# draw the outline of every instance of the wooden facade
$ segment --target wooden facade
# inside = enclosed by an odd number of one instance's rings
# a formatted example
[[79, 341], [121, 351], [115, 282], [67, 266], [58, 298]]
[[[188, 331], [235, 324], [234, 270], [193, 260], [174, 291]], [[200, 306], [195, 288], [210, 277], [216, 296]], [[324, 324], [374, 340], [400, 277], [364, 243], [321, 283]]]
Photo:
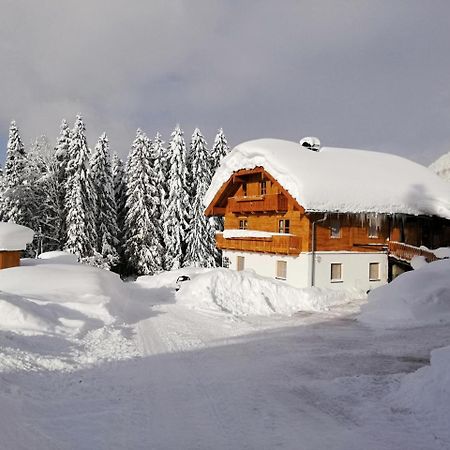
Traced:
[[21, 252], [19, 251], [0, 251], [0, 270], [3, 269], [14, 267], [16, 267], [20, 265], [20, 256]]
[[225, 239], [222, 234], [217, 234], [217, 247], [223, 250], [233, 250], [291, 255], [314, 251], [385, 252], [401, 260], [410, 260], [413, 256], [422, 255], [431, 261], [433, 253], [420, 252], [420, 247], [436, 248], [450, 245], [450, 221], [436, 217], [380, 214], [353, 214], [329, 212], [308, 212], [268, 173], [261, 166], [252, 170], [242, 170], [235, 172], [216, 194], [213, 200], [206, 210], [208, 216], [218, 215], [224, 217], [225, 229], [243, 229], [265, 231], [273, 234], [271, 238], [248, 237], [240, 237]]

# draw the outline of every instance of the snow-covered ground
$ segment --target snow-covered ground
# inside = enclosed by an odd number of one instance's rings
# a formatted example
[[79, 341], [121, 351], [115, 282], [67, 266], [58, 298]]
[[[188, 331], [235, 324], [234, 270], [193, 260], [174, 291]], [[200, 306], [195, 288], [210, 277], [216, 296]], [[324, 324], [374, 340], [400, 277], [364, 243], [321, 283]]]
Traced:
[[[55, 264], [47, 260], [40, 264], [0, 271], [0, 308], [17, 308], [6, 326], [3, 311], [0, 335], [0, 432], [2, 449], [272, 449], [450, 449], [448, 396], [449, 350], [435, 351], [429, 367], [430, 350], [450, 345], [449, 326], [428, 320], [428, 325], [383, 329], [357, 321], [361, 300], [312, 308], [307, 296], [299, 296], [302, 312], [293, 313], [291, 292], [288, 310], [255, 310], [255, 303], [248, 300], [244, 311], [229, 312], [212, 300], [219, 298], [228, 306], [234, 295], [241, 299], [245, 295], [234, 287], [234, 273], [226, 280], [226, 272], [191, 269], [139, 279], [135, 282], [123, 284], [112, 274], [84, 266]], [[258, 277], [247, 274], [250, 288], [279, 293], [279, 287], [258, 282]], [[192, 278], [176, 294], [172, 288], [178, 276], [187, 273]], [[75, 301], [70, 301], [58, 287], [62, 284], [68, 284]], [[21, 281], [8, 281], [20, 270]], [[15, 328], [14, 314], [18, 314], [20, 327]]]

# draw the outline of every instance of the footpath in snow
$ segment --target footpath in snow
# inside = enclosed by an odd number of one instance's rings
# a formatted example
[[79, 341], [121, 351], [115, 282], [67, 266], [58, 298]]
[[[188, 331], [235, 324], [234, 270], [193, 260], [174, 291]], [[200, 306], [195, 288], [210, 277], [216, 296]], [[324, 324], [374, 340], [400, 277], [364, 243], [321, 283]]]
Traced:
[[[410, 318], [400, 327], [380, 328], [379, 317], [386, 306], [374, 291], [359, 318], [359, 308], [366, 300], [335, 296], [322, 291], [319, 296], [290, 291], [286, 286], [251, 275], [218, 270], [200, 271], [194, 269], [141, 278], [132, 283], [122, 283], [112, 274], [85, 266], [59, 264], [50, 261], [0, 272], [0, 308], [11, 313], [1, 315], [0, 431], [3, 449], [267, 449], [432, 449], [449, 449], [448, 416], [448, 350], [437, 350], [430, 354], [433, 349], [450, 345], [447, 324], [427, 319], [426, 327]], [[435, 303], [443, 311], [435, 296], [450, 291], [444, 277], [436, 276], [435, 293], [428, 297], [428, 312]], [[434, 263], [409, 275], [420, 278], [426, 270], [442, 272], [450, 268]], [[174, 283], [182, 272], [192, 277], [175, 294]], [[398, 289], [403, 292], [401, 277], [383, 295], [388, 297]], [[20, 283], [10, 277], [20, 270]]]

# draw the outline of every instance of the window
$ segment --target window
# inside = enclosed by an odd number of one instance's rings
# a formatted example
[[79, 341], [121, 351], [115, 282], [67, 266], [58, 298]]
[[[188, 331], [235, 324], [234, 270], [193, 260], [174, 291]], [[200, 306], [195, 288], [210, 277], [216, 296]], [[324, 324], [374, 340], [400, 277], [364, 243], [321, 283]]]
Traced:
[[369, 281], [379, 281], [380, 279], [380, 263], [376, 262], [371, 262], [373, 263], [369, 263]]
[[279, 220], [279, 225], [278, 232], [280, 233], [289, 234], [290, 232], [290, 221], [285, 219], [281, 219], [283, 220]]
[[246, 197], [247, 195], [247, 183], [243, 183], [242, 186], [243, 196]]
[[237, 256], [237, 271], [243, 271], [245, 267], [245, 257], [241, 256]]
[[338, 220], [334, 220], [331, 222], [330, 229], [330, 237], [333, 238], [340, 238], [341, 236], [341, 232], [340, 223]]
[[276, 264], [276, 278], [279, 279], [286, 280], [287, 272], [287, 262], [285, 261], [277, 261]]
[[369, 223], [368, 234], [369, 238], [378, 238], [378, 229], [377, 222], [374, 216], [369, 218]]
[[261, 181], [260, 184], [260, 195], [266, 195], [267, 191], [267, 186], [266, 181]]
[[241, 219], [239, 222], [239, 229], [244, 230], [246, 230], [248, 227], [248, 223], [246, 219]]
[[342, 276], [342, 264], [340, 263], [331, 263], [331, 282], [341, 282], [343, 281]]

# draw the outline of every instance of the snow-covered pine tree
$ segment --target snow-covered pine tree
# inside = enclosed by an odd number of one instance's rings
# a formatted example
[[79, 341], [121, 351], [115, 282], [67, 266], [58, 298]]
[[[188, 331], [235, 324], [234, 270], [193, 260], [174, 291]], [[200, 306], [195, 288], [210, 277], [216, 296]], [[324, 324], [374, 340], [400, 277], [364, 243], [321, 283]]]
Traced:
[[67, 172], [67, 166], [69, 159], [70, 129], [66, 119], [63, 119], [60, 126], [60, 133], [57, 140], [55, 148], [55, 157], [57, 162], [59, 199], [58, 209], [60, 228], [58, 231], [58, 238], [62, 246], [64, 246], [67, 239], [66, 226], [66, 222], [65, 218], [67, 213], [66, 208], [66, 190], [68, 173]]
[[125, 239], [125, 254], [127, 258], [130, 272], [141, 275], [148, 274], [154, 274], [162, 269], [162, 250], [158, 233], [158, 225], [159, 188], [156, 175], [150, 163], [151, 142], [145, 134], [138, 128], [135, 140], [133, 142], [126, 168], [126, 181], [127, 185], [126, 196]]
[[15, 121], [12, 121], [10, 126], [5, 166], [4, 171], [4, 188], [1, 217], [3, 221], [11, 221], [20, 224], [26, 224], [27, 214], [27, 201], [25, 189], [26, 185], [25, 173], [26, 163], [26, 153]]
[[117, 265], [119, 261], [119, 256], [117, 251], [118, 241], [118, 230], [116, 217], [117, 211], [114, 191], [108, 138], [104, 132], [100, 137], [92, 155], [90, 163], [90, 173], [95, 191], [96, 205], [96, 233], [97, 239], [95, 249], [101, 256], [103, 261], [102, 267], [108, 269]]
[[[157, 182], [159, 198], [159, 206], [156, 215], [159, 219], [157, 223], [158, 227], [158, 233], [163, 251], [163, 255], [165, 246], [163, 236], [164, 235], [163, 228], [163, 220], [166, 202], [167, 192], [168, 173], [169, 163], [167, 157], [167, 152], [160, 133], [158, 132], [155, 137], [152, 146], [151, 156], [152, 166], [155, 172]], [[164, 267], [164, 258], [162, 258], [163, 265]]]
[[[212, 177], [220, 165], [222, 160], [228, 153], [230, 149], [229, 148], [228, 143], [222, 128], [221, 127], [216, 135], [213, 146], [211, 150], [210, 158], [211, 176]], [[215, 233], [218, 232], [222, 232], [224, 228], [224, 221], [222, 217], [214, 217], [210, 219], [211, 225]], [[222, 253], [219, 249], [215, 248], [215, 256], [216, 264], [220, 266], [222, 263]]]
[[227, 140], [225, 136], [222, 128], [221, 127], [215, 137], [214, 143], [210, 153], [211, 159], [211, 166], [212, 174], [214, 174], [220, 164], [222, 160], [228, 153], [230, 149], [229, 148]]
[[118, 230], [118, 239], [119, 243], [117, 248], [119, 255], [119, 273], [123, 272], [125, 268], [124, 251], [124, 228], [126, 208], [126, 180], [124, 163], [115, 152], [112, 158], [112, 168], [113, 186], [116, 205], [116, 218]]
[[81, 116], [79, 114], [76, 119], [74, 127], [70, 135], [70, 142], [68, 150], [69, 157], [67, 167], [66, 201], [67, 213], [66, 219], [67, 237], [65, 248], [68, 251], [77, 255], [81, 259], [93, 256], [95, 244], [97, 240], [95, 223], [96, 209], [95, 192], [89, 170], [89, 163], [90, 151], [87, 144], [85, 126]]
[[186, 238], [187, 247], [186, 252], [185, 265], [193, 265], [199, 267], [213, 267], [216, 265], [215, 256], [216, 249], [215, 242], [215, 233], [211, 226], [209, 219], [205, 216], [204, 211], [203, 198], [211, 182], [211, 176], [210, 157], [205, 139], [197, 127], [192, 136], [190, 148], [190, 169], [192, 182], [191, 191], [192, 213]]
[[28, 216], [27, 221], [27, 225], [37, 233], [31, 247], [31, 255], [44, 251], [56, 250], [62, 248], [62, 243], [59, 238], [59, 234], [64, 218], [59, 209], [60, 207], [58, 172], [58, 164], [54, 151], [50, 145], [47, 137], [44, 135], [36, 139], [32, 145], [27, 155], [27, 163], [26, 176], [28, 188], [27, 193]]
[[169, 175], [165, 209], [163, 219], [163, 235], [166, 249], [165, 256], [165, 266], [167, 270], [177, 269], [183, 266], [185, 257], [186, 244], [185, 240], [187, 231], [191, 205], [190, 206], [187, 182], [186, 147], [181, 128], [177, 126], [171, 135], [171, 140], [168, 149]]

